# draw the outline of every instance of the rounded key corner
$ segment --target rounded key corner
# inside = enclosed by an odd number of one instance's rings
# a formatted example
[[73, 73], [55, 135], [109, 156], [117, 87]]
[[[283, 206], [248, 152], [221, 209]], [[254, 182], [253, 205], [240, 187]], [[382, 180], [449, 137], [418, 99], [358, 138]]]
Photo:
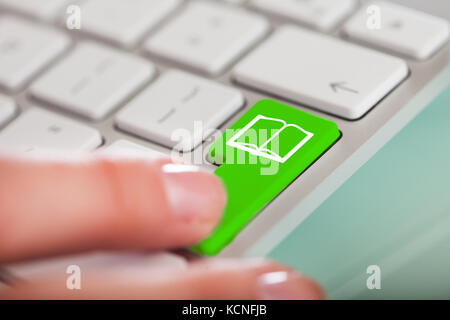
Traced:
[[215, 151], [216, 150], [211, 150], [211, 148], [206, 157], [206, 160], [213, 165], [217, 167], [219, 167], [224, 164], [223, 158], [222, 160], [221, 160], [217, 158], [219, 157], [214, 154], [211, 153]]
[[206, 243], [207, 240], [204, 240], [198, 244], [191, 247], [190, 246], [190, 251], [203, 256], [208, 256], [210, 257], [218, 255], [222, 250], [224, 248], [216, 245], [211, 245], [211, 243]]

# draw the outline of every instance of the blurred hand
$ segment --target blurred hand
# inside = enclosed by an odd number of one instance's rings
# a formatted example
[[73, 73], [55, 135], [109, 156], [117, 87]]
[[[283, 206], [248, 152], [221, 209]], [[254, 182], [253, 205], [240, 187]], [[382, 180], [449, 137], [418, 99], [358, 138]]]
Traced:
[[[87, 156], [76, 161], [52, 161], [0, 158], [0, 264], [11, 263], [52, 256], [100, 250], [132, 250], [165, 249], [189, 246], [208, 236], [220, 218], [226, 199], [221, 183], [216, 177], [195, 167], [171, 163], [167, 160], [146, 161], [142, 160], [117, 160], [96, 156]], [[46, 299], [50, 298], [121, 299], [315, 299], [324, 297], [320, 287], [311, 280], [286, 267], [264, 260], [203, 259], [190, 263], [184, 272], [161, 272], [139, 276], [128, 274], [116, 277], [107, 272], [83, 273], [83, 290], [67, 290], [65, 281], [51, 275], [19, 283], [0, 292], [0, 298]]]

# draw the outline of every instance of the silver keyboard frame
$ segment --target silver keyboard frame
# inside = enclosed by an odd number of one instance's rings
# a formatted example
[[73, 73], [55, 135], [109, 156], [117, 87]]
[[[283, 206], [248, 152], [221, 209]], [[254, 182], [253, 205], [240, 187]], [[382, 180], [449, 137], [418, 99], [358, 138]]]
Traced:
[[[427, 61], [419, 62], [403, 57], [409, 66], [410, 76], [362, 118], [356, 121], [349, 121], [276, 97], [249, 89], [233, 82], [230, 70], [214, 80], [224, 83], [237, 88], [246, 96], [246, 103], [245, 107], [222, 125], [221, 129], [227, 128], [244, 113], [248, 108], [261, 99], [271, 98], [331, 120], [337, 123], [343, 135], [341, 139], [316, 162], [266, 207], [258, 215], [235, 239], [228, 247], [223, 250], [220, 256], [244, 256], [249, 255], [248, 251], [279, 221], [314, 190], [323, 183], [325, 179], [347, 160], [390, 119], [395, 115], [446, 66], [450, 64], [450, 46], [448, 42], [437, 54]], [[108, 145], [119, 139], [125, 139], [162, 152], [168, 154], [170, 150], [162, 146], [131, 135], [118, 130], [114, 124], [115, 111], [102, 121], [94, 122], [30, 98], [27, 89], [13, 96], [19, 107], [19, 111], [16, 117], [32, 106], [37, 106], [73, 118], [82, 123], [99, 130], [104, 138], [104, 145]], [[141, 48], [132, 51], [136, 54], [150, 59], [157, 67], [158, 74], [162, 73], [169, 68], [177, 68], [199, 74], [195, 70], [191, 70], [181, 65], [153, 56], [148, 56]], [[280, 24], [293, 23], [275, 16], [263, 14], [270, 18], [272, 25], [271, 32], [263, 39], [259, 43], [263, 42]], [[74, 44], [80, 41], [94, 39], [80, 34], [75, 34], [65, 30], [75, 39]], [[172, 14], [155, 29], [148, 34], [156, 33], [160, 27], [179, 13], [184, 5]], [[431, 7], [437, 3], [443, 3], [448, 0], [433, 0], [432, 2], [424, 1], [420, 5]], [[42, 74], [65, 56], [73, 46], [39, 74]], [[288, 229], [284, 234], [278, 235], [271, 247], [273, 247], [289, 233]], [[251, 255], [266, 255], [270, 248], [256, 252], [252, 251]], [[331, 35], [343, 38], [340, 26]], [[209, 138], [203, 145], [203, 151], [207, 150], [208, 146], [215, 139]], [[217, 167], [206, 162], [204, 166], [206, 170], [212, 171]], [[200, 147], [192, 152], [198, 156], [204, 156]], [[55, 26], [64, 31], [60, 24], [55, 23]], [[12, 96], [7, 92], [0, 89], [1, 93]], [[134, 97], [132, 95], [121, 107]], [[157, 75], [150, 83], [158, 79]], [[398, 0], [397, 2], [405, 3], [405, 1]], [[8, 13], [3, 10], [0, 14]], [[450, 14], [445, 18], [450, 19]], [[122, 50], [112, 45], [115, 49]], [[105, 45], [111, 45], [103, 41]]]

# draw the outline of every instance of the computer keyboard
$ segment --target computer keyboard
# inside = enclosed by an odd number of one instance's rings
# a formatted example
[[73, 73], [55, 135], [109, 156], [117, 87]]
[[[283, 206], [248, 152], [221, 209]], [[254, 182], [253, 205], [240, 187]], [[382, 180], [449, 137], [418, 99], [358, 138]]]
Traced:
[[[385, 27], [375, 32], [366, 26], [367, 4], [354, 0], [234, 0], [184, 0], [38, 0], [0, 0], [0, 150], [15, 149], [32, 153], [41, 149], [88, 150], [107, 148], [118, 150], [148, 150], [149, 155], [170, 154], [172, 148], [183, 152], [183, 160], [214, 170], [215, 166], [206, 160], [207, 149], [218, 135], [211, 135], [215, 129], [225, 130], [258, 101], [269, 98], [337, 123], [343, 137], [318, 161], [284, 191], [282, 196], [261, 212], [236, 240], [235, 254], [242, 252], [291, 208], [304, 198], [369, 139], [445, 66], [450, 62], [449, 25], [447, 20], [384, 1], [373, 2], [382, 9]], [[67, 5], [79, 5], [81, 12], [81, 30], [66, 29]], [[187, 130], [191, 139], [178, 145], [170, 139], [175, 129]]]

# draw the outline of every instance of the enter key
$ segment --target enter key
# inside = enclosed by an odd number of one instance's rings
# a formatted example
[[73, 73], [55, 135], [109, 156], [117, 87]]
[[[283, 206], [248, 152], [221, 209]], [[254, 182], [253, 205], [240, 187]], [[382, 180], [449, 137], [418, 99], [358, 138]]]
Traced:
[[264, 100], [257, 103], [251, 108], [213, 143], [209, 151], [210, 161], [221, 166], [214, 172], [223, 182], [228, 195], [228, 200], [220, 223], [209, 237], [193, 247], [193, 251], [207, 255], [215, 255], [231, 242], [234, 238], [260, 211], [339, 139], [340, 135], [337, 125], [333, 122], [280, 103], [269, 100]]

